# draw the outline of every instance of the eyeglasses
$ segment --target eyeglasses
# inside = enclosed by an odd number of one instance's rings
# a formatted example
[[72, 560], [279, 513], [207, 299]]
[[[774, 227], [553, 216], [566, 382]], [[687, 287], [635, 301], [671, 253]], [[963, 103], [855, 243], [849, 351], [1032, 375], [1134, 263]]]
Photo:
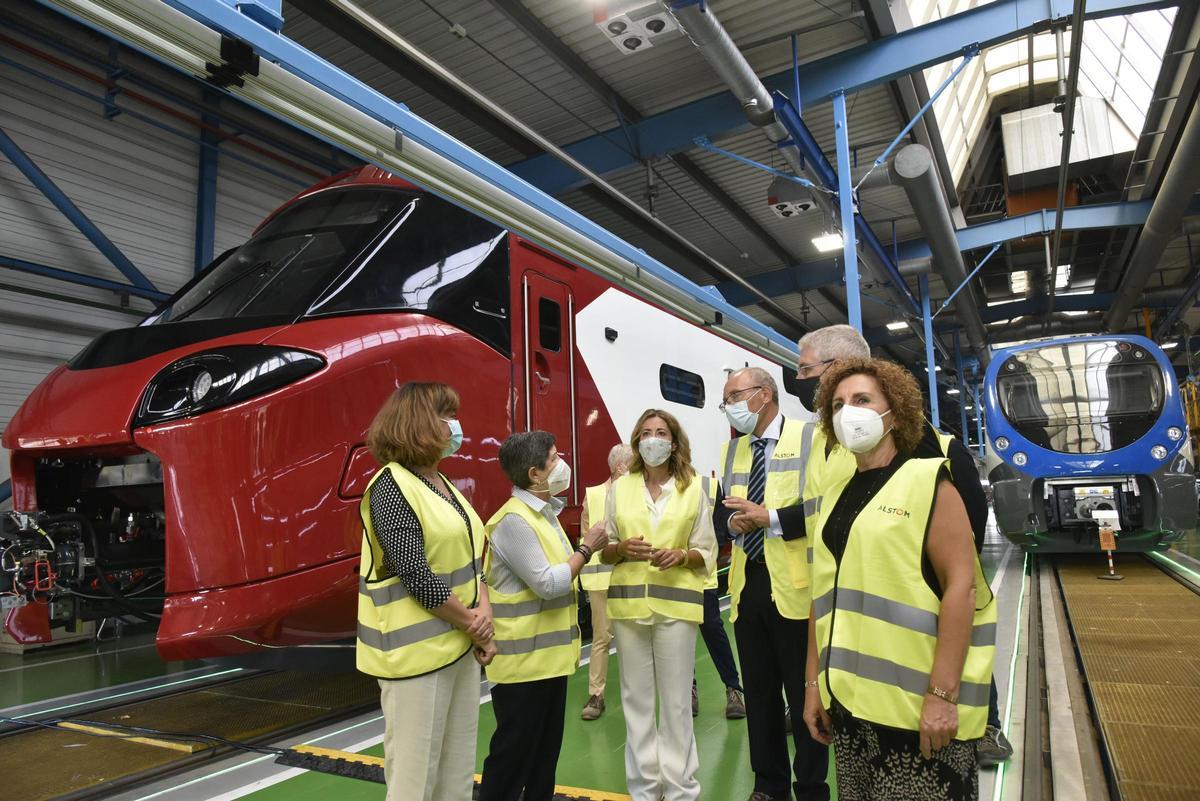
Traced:
[[[727, 405], [730, 405], [753, 396], [758, 391], [764, 388], [760, 385], [733, 391], [718, 407], [721, 412], [725, 412]], [[755, 391], [753, 394], [751, 390]]]
[[830, 364], [837, 359], [829, 359], [810, 364], [798, 364], [796, 377], [801, 378], [810, 377], [805, 375], [805, 373]]

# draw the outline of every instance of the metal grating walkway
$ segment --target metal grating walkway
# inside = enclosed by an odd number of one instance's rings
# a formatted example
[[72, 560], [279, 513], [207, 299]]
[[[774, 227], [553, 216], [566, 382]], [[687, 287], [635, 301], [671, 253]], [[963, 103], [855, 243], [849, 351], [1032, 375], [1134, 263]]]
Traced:
[[1103, 570], [1102, 559], [1058, 559], [1059, 574], [1076, 643], [1084, 665], [1086, 681], [1099, 721], [1122, 801], [1179, 801], [1200, 799], [1200, 661], [1200, 597], [1143, 558], [1126, 556], [1118, 561], [1118, 570], [1126, 579], [1117, 583], [1096, 579]]

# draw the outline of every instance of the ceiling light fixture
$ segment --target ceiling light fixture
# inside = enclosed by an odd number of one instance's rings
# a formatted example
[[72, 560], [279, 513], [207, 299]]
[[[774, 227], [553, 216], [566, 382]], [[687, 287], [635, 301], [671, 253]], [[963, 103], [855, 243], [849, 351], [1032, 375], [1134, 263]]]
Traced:
[[819, 252], [831, 252], [843, 248], [844, 244], [842, 236], [840, 232], [829, 233], [813, 238], [812, 242]]
[[956, 395], [960, 394], [960, 390], [956, 388], [951, 388], [946, 391], [948, 395]]
[[908, 323], [901, 321], [894, 322], [890, 322], [886, 324], [886, 328], [890, 331], [896, 331], [903, 330], [908, 328]]

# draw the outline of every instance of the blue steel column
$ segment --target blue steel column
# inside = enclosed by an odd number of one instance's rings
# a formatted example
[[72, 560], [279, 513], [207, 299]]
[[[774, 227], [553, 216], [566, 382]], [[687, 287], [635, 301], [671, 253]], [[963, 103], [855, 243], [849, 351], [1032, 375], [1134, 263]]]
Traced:
[[959, 407], [960, 411], [960, 430], [962, 434], [964, 445], [969, 442], [968, 427], [968, 419], [966, 407], [969, 396], [964, 380], [964, 365], [960, 341], [960, 334], [956, 331], [953, 338], [956, 369]]
[[[205, 126], [201, 131], [201, 141], [199, 149], [194, 248], [194, 271], [198, 273], [213, 260], [215, 245], [215, 225], [220, 135]], [[218, 106], [220, 97], [217, 93], [205, 90], [204, 101]], [[202, 114], [201, 119], [205, 125], [218, 126], [220, 121], [218, 117], [208, 114]]]
[[[840, 211], [840, 225], [842, 233], [845, 283], [849, 324], [859, 331], [863, 330], [857, 256], [857, 239], [851, 178], [850, 150], [848, 140], [847, 115], [844, 92], [838, 91], [833, 97], [838, 173], [838, 184]], [[927, 319], [927, 336], [929, 327]]]
[[929, 390], [929, 399], [932, 425], [936, 428], [940, 428], [940, 418], [938, 392], [936, 377], [931, 305], [927, 274], [921, 274], [918, 279], [924, 329], [924, 333]]
[[974, 395], [974, 402], [976, 414], [976, 425], [978, 454], [981, 459], [985, 458], [986, 452], [985, 447], [983, 424], [983, 401], [982, 386], [976, 381]]

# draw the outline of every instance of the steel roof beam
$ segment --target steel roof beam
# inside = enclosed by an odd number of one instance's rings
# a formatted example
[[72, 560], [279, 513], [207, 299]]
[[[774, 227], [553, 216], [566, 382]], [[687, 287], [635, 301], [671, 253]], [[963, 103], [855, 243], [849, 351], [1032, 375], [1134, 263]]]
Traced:
[[[829, 100], [834, 91], [857, 92], [960, 56], [967, 45], [991, 46], [1048, 29], [1052, 21], [1071, 14], [1072, 0], [1000, 0], [799, 66], [802, 109]], [[652, 116], [630, 126], [644, 157], [659, 157], [690, 149], [698, 136], [716, 140], [751, 127], [736, 97], [723, 91]], [[615, 142], [625, 141], [619, 128], [585, 138], [563, 149], [601, 175], [618, 172], [638, 163]], [[507, 166], [511, 171], [547, 192], [555, 195], [584, 183], [583, 179], [550, 156], [535, 156]], [[1179, 5], [1171, 0], [1089, 0], [1085, 17], [1089, 20]], [[791, 68], [762, 79], [769, 91], [793, 92], [794, 76]]]
[[[508, 18], [510, 22], [534, 41], [563, 68], [630, 124], [640, 123], [645, 117], [636, 107], [614, 89], [581, 58], [518, 0], [491, 0], [492, 5]], [[682, 152], [669, 156], [670, 161], [735, 219], [781, 261], [791, 267], [797, 267], [794, 256], [751, 214], [736, 202], [689, 156]], [[749, 297], [749, 293], [732, 281], [722, 281], [718, 286], [724, 295], [726, 287], [737, 297]], [[822, 291], [821, 296], [842, 314], [846, 313], [845, 305], [831, 293]], [[748, 302], [738, 305], [754, 305]], [[834, 282], [826, 281], [821, 286]]]

